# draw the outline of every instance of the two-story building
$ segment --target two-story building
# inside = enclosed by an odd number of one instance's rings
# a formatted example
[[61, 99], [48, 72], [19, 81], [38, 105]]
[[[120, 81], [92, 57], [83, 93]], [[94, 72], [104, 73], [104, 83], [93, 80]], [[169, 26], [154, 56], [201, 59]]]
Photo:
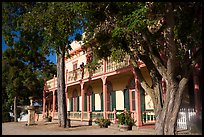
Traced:
[[[136, 74], [129, 60], [129, 56], [127, 55], [123, 62], [114, 62], [110, 57], [106, 60], [100, 60], [97, 70], [89, 69], [87, 64], [93, 60], [94, 60], [91, 50], [83, 50], [83, 41], [73, 41], [71, 44], [72, 49], [69, 54], [70, 54], [70, 58], [65, 58], [65, 83], [66, 87], [65, 91], [66, 95], [67, 110], [70, 118], [72, 120], [89, 121], [90, 119], [94, 119], [98, 117], [110, 118], [114, 122], [116, 122], [116, 114], [121, 112], [125, 109], [132, 111], [132, 116], [136, 121], [136, 126], [140, 126], [151, 123], [155, 122], [154, 112], [153, 111], [154, 109], [152, 101], [149, 95], [147, 95], [141, 87]], [[45, 86], [43, 93], [43, 117], [50, 115], [55, 119], [59, 118], [58, 117], [57, 112], [57, 79], [54, 75], [54, 78], [50, 80], [46, 81]], [[147, 68], [144, 63], [138, 62], [143, 75], [147, 83], [151, 86], [152, 82]], [[165, 84], [163, 82], [163, 89], [165, 93]]]

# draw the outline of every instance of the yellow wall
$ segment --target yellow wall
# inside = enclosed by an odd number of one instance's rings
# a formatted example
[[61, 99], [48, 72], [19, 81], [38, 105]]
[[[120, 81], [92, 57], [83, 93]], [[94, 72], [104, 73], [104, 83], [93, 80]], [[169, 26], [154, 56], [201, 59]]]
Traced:
[[154, 109], [152, 100], [150, 96], [146, 94], [145, 97], [145, 108], [146, 110], [153, 109]]
[[123, 110], [124, 108], [124, 95], [122, 90], [118, 90], [120, 91], [116, 91], [116, 110]]
[[95, 95], [95, 110], [101, 110], [102, 109], [101, 106], [101, 100], [100, 95], [101, 94], [97, 93]]
[[68, 68], [68, 72], [73, 71], [73, 62], [77, 61], [77, 68], [80, 68], [80, 66], [82, 63], [83, 61], [85, 66], [86, 62], [86, 54], [83, 54], [83, 52], [80, 52], [80, 55], [73, 57], [72, 57], [70, 62], [66, 61], [65, 67], [66, 71]]
[[[124, 75], [120, 76], [120, 74], [117, 76], [108, 77], [107, 81], [110, 81], [112, 84], [113, 91], [117, 92], [116, 93], [116, 109], [119, 110], [123, 110], [124, 108], [124, 95], [123, 93], [124, 87], [125, 89], [128, 84], [128, 82], [132, 75]], [[102, 101], [100, 96], [103, 90], [102, 87], [102, 81], [100, 78], [99, 80], [91, 81], [90, 84], [86, 83], [85, 84], [85, 93], [86, 91], [88, 86], [91, 85], [93, 92], [94, 90], [95, 102], [95, 110], [101, 110], [101, 101]], [[79, 109], [81, 112], [82, 101], [80, 85], [76, 85], [78, 86], [69, 87], [68, 96], [69, 98], [70, 96], [71, 98], [73, 89], [76, 88], [77, 90], [77, 95], [80, 96], [79, 99]], [[78, 67], [83, 61], [85, 64], [86, 59], [86, 55], [82, 55], [77, 58], [66, 64], [66, 65], [70, 72], [71, 71], [73, 66], [72, 62], [76, 60], [78, 60]], [[142, 68], [141, 67], [142, 74], [144, 77], [146, 81], [150, 86], [152, 85], [152, 81], [149, 75], [149, 72], [146, 67]], [[153, 109], [153, 104], [151, 99], [149, 95], [145, 95], [145, 107], [148, 111], [148, 109]], [[68, 98], [68, 110], [70, 110], [69, 105], [70, 101]], [[91, 102], [91, 96], [90, 98], [90, 104]]]

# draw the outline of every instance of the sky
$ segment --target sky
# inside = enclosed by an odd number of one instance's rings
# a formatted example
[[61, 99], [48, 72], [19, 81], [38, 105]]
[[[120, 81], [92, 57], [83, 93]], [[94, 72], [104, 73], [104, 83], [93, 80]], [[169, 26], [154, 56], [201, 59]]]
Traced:
[[[48, 59], [55, 64], [56, 64], [56, 53], [52, 54], [51, 52], [49, 56], [47, 56], [47, 60]], [[2, 36], [2, 52], [6, 50], [8, 47], [5, 43], [3, 35]], [[75, 37], [75, 34], [78, 33], [82, 34], [83, 32], [83, 30], [76, 30], [76, 31], [73, 36], [70, 36], [69, 39], [71, 41], [73, 41]]]
[[[56, 64], [56, 56], [55, 52], [52, 56], [51, 52], [49, 56], [47, 56], [47, 60], [48, 59], [55, 64]], [[5, 43], [3, 35], [2, 36], [2, 52], [6, 50], [8, 47]]]

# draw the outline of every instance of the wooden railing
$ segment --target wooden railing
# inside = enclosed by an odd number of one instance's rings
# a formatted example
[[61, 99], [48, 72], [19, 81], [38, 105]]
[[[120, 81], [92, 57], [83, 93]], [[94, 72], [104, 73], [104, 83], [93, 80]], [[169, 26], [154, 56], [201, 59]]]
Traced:
[[103, 118], [103, 112], [92, 112], [92, 119], [93, 121], [98, 118]]
[[67, 115], [69, 119], [76, 120], [81, 120], [81, 112], [68, 112]]
[[155, 120], [155, 114], [153, 110], [147, 110], [143, 112], [142, 113], [142, 120], [143, 124], [151, 124], [155, 123], [156, 118]]
[[57, 87], [57, 78], [54, 78], [49, 80], [45, 83], [48, 84], [45, 86], [49, 89], [52, 88]]
[[107, 64], [107, 72], [109, 72], [119, 69], [123, 68], [129, 65], [129, 56], [126, 56], [122, 62], [117, 62], [113, 61], [110, 59], [108, 59]]
[[[72, 112], [68, 111], [67, 113], [68, 119], [72, 120], [87, 121], [92, 121], [92, 122], [96, 120], [97, 118], [101, 118], [105, 117], [103, 115], [104, 112], [84, 112], [83, 115], [83, 120], [82, 117], [82, 112]], [[154, 124], [155, 122], [155, 115], [153, 110], [148, 110], [143, 112], [142, 113], [142, 119], [143, 125], [148, 124]], [[112, 123], [117, 123], [118, 119], [117, 120], [117, 115], [118, 115], [123, 112], [118, 112], [115, 110], [113, 111], [108, 111], [106, 112], [108, 119], [110, 119]], [[135, 112], [131, 112], [132, 119], [133, 118], [136, 122]], [[55, 119], [57, 119], [57, 112], [55, 112], [54, 120]]]
[[[84, 70], [83, 70], [79, 68], [74, 70], [67, 73], [67, 78], [66, 82], [68, 83], [69, 82], [79, 81], [77, 80], [85, 79], [90, 77], [99, 75], [103, 73], [104, 73], [104, 62], [102, 60], [98, 63], [100, 64], [98, 68], [95, 70], [89, 70], [85, 65]], [[106, 72], [108, 72], [115, 71], [115, 70], [123, 68], [129, 65], [129, 56], [126, 56], [124, 60], [125, 61], [119, 62], [115, 62], [110, 59], [107, 60], [106, 68]], [[57, 79], [56, 77], [54, 81], [54, 77], [53, 79], [47, 81], [47, 89], [56, 88], [57, 86]]]

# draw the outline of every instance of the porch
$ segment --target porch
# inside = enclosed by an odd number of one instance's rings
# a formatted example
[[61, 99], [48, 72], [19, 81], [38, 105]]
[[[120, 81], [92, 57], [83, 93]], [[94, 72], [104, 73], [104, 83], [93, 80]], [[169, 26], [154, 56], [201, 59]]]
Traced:
[[[104, 114], [104, 112], [79, 112], [81, 111], [75, 112], [71, 111], [73, 112], [68, 111], [67, 114], [67, 118], [71, 121], [79, 121], [83, 123], [84, 122], [88, 123], [88, 125], [96, 124], [93, 122], [98, 118], [103, 118]], [[146, 111], [142, 112], [142, 116], [141, 114], [142, 120], [142, 126], [154, 125], [155, 123], [155, 117], [153, 109], [152, 111]], [[118, 124], [118, 115], [123, 112], [121, 111], [116, 111], [116, 109], [113, 110], [115, 111], [107, 111], [106, 114], [108, 119], [114, 124]], [[131, 115], [134, 120], [137, 121], [136, 116], [136, 112], [131, 112]], [[54, 115], [53, 120], [58, 120], [58, 112], [55, 112]]]

